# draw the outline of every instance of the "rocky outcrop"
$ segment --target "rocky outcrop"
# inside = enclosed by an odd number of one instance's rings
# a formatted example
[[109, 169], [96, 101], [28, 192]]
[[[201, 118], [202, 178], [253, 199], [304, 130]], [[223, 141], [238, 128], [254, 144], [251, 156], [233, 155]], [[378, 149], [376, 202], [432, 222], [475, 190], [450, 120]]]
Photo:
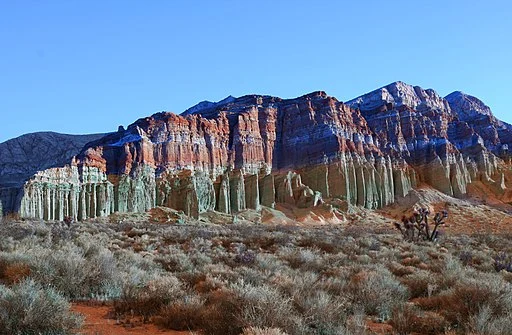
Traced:
[[[467, 193], [467, 185], [476, 180], [481, 180], [491, 184], [496, 183], [495, 179], [499, 178], [498, 157], [506, 159], [508, 144], [512, 138], [509, 126], [495, 118], [488, 107], [479, 100], [459, 92], [455, 92], [442, 99], [435, 91], [411, 86], [401, 82], [396, 82], [350, 101], [346, 104], [359, 110], [378, 137], [381, 150], [389, 155], [401, 157], [418, 172], [418, 179], [451, 196], [462, 197]], [[502, 135], [500, 139], [498, 128]]]
[[512, 141], [512, 125], [508, 124], [497, 119], [492, 113], [491, 109], [476, 97], [471, 96], [457, 90], [445, 97], [456, 117], [473, 130], [479, 136], [479, 144], [483, 145], [494, 154], [506, 160], [510, 159], [509, 146]]
[[88, 143], [103, 137], [106, 134], [78, 135], [70, 135], [51, 132], [40, 132], [28, 134], [0, 143], [0, 186], [4, 187], [13, 186], [20, 186], [25, 181], [37, 172], [53, 167], [59, 167], [70, 163], [72, 157], [79, 153], [82, 148]]
[[[113, 212], [144, 212], [157, 206], [171, 207], [195, 218], [201, 213], [213, 210], [223, 213], [236, 213], [246, 209], [273, 208], [279, 203], [299, 208], [318, 207], [327, 198], [351, 205], [374, 209], [389, 205], [397, 198], [405, 196], [420, 183], [426, 183], [449, 195], [464, 197], [471, 182], [480, 179], [500, 192], [507, 188], [508, 178], [501, 173], [505, 148], [510, 142], [508, 125], [498, 122], [483, 106], [462, 103], [459, 95], [455, 94], [444, 99], [435, 92], [397, 82], [345, 103], [320, 91], [293, 99], [253, 95], [237, 98], [229, 97], [217, 103], [202, 102], [180, 115], [164, 112], [140, 119], [131, 125], [87, 144], [66, 167], [46, 169], [36, 174], [26, 182], [21, 195], [0, 193], [12, 203], [20, 202], [20, 215], [56, 221], [68, 215], [78, 220], [107, 215]], [[486, 122], [473, 126], [467, 116], [472, 110], [483, 115], [481, 119], [496, 127], [495, 135], [478, 133]], [[493, 142], [491, 150], [485, 146]]]
[[388, 111], [404, 106], [420, 111], [425, 110], [437, 110], [443, 113], [451, 114], [451, 109], [449, 103], [441, 97], [433, 89], [424, 89], [418, 86], [412, 86], [400, 81], [398, 81], [349, 101], [346, 103], [350, 106], [365, 111], [373, 111], [380, 110], [384, 105]]
[[80, 172], [77, 166], [69, 166], [61, 168], [52, 168], [38, 173], [25, 184], [21, 204], [20, 213], [22, 217], [37, 218], [48, 220], [62, 220], [66, 217], [70, 217], [76, 220], [106, 216], [114, 211], [113, 186], [107, 179], [106, 175], [96, 168], [82, 168]]
[[28, 134], [0, 143], [0, 207], [3, 207], [4, 214], [19, 211], [22, 196], [23, 184], [37, 172], [54, 167], [60, 167], [70, 163], [72, 157], [78, 153], [88, 143], [104, 136], [104, 134], [80, 135], [71, 135], [48, 132], [29, 133]]

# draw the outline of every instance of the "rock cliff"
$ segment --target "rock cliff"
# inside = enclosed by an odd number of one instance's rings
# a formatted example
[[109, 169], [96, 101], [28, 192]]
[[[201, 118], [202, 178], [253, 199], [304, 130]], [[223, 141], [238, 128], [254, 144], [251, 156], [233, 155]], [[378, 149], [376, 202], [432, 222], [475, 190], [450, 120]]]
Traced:
[[19, 210], [20, 201], [22, 196], [21, 192], [24, 182], [39, 171], [54, 167], [60, 167], [70, 163], [71, 159], [75, 155], [88, 143], [106, 135], [104, 134], [80, 135], [70, 135], [51, 132], [40, 132], [28, 134], [0, 143], [0, 208], [3, 207], [4, 213]]
[[[94, 140], [76, 151], [65, 167], [42, 168], [24, 183], [18, 206], [21, 216], [61, 221], [66, 215], [78, 220], [108, 215], [114, 212], [142, 212], [158, 206], [172, 207], [196, 218], [200, 213], [212, 210], [224, 213], [235, 213], [249, 208], [274, 207], [279, 203], [302, 208], [314, 207], [334, 199], [371, 209], [383, 207], [406, 195], [421, 183], [429, 184], [450, 196], [464, 197], [469, 184], [477, 180], [493, 185], [499, 193], [511, 183], [503, 171], [508, 158], [508, 145], [512, 139], [510, 126], [496, 119], [485, 105], [476, 99], [456, 92], [443, 99], [434, 91], [397, 82], [345, 103], [320, 91], [292, 99], [255, 95], [249, 95], [238, 98], [229, 97], [219, 102], [202, 102], [180, 115], [164, 112], [140, 119], [128, 127]], [[4, 202], [4, 208], [14, 208], [12, 204]], [[473, 114], [478, 114], [478, 122], [473, 123]]]
[[430, 89], [426, 90], [408, 85], [402, 82], [396, 82], [347, 102], [348, 105], [359, 110], [379, 139], [381, 151], [390, 155], [402, 157], [418, 172], [419, 182], [424, 182], [449, 195], [461, 197], [467, 193], [467, 185], [474, 181], [479, 180], [491, 185], [501, 185], [502, 175], [500, 164], [509, 163], [508, 146], [512, 138], [511, 126], [495, 118], [489, 108], [478, 99], [460, 92], [453, 93], [442, 99], [436, 92]]

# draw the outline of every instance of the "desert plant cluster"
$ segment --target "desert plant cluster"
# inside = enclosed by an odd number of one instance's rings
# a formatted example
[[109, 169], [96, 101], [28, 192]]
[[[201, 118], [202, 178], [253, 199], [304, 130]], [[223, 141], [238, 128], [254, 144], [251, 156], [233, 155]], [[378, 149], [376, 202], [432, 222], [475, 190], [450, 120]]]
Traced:
[[0, 334], [71, 334], [80, 332], [81, 315], [70, 312], [70, 303], [78, 301], [98, 301], [111, 305], [113, 318], [120, 324], [151, 322], [163, 328], [208, 335], [393, 334], [473, 334], [490, 335], [509, 334], [512, 327], [512, 275], [509, 256], [512, 252], [509, 236], [485, 235], [464, 235], [444, 236], [432, 242], [425, 239], [405, 239], [393, 227], [377, 229], [366, 226], [276, 226], [257, 224], [188, 224], [170, 225], [128, 222], [117, 223], [93, 222], [67, 224], [23, 221], [1, 223], [0, 231]]
[[439, 238], [440, 234], [439, 227], [445, 224], [445, 220], [448, 216], [448, 212], [444, 209], [442, 212], [436, 213], [433, 219], [433, 227], [430, 226], [429, 219], [430, 211], [426, 208], [421, 208], [414, 212], [412, 216], [409, 217], [403, 216], [401, 225], [399, 222], [395, 223], [395, 227], [399, 230], [405, 239], [412, 241], [424, 240], [434, 242]]

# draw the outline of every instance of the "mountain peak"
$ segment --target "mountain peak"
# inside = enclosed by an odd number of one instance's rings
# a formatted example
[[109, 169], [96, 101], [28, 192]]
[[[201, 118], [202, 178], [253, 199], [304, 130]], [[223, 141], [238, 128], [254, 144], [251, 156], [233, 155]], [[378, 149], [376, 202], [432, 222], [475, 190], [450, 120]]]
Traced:
[[214, 108], [219, 106], [233, 102], [236, 98], [236, 97], [230, 95], [225, 98], [217, 102], [213, 102], [205, 100], [205, 101], [200, 102], [184, 111], [181, 115], [186, 116], [186, 115], [195, 114], [201, 111], [202, 110]]
[[363, 111], [369, 111], [377, 109], [382, 106], [386, 105], [390, 103], [396, 107], [404, 105], [415, 109], [423, 107], [427, 107], [437, 109], [447, 113], [451, 113], [450, 107], [447, 101], [442, 98], [437, 92], [432, 89], [424, 89], [419, 86], [413, 86], [401, 81], [396, 81], [357, 98], [351, 100], [346, 103], [353, 108], [358, 108]]
[[446, 96], [445, 98], [450, 105], [453, 112], [457, 114], [460, 120], [465, 121], [469, 121], [481, 118], [486, 117], [494, 118], [491, 109], [484, 103], [479, 99], [473, 96], [464, 93], [460, 91], [455, 91]]

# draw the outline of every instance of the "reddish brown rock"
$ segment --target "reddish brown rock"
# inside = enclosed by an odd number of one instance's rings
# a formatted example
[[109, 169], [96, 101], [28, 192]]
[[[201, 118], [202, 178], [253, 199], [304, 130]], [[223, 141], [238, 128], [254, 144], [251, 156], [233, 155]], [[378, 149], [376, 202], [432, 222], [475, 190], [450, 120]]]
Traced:
[[[509, 126], [496, 120], [483, 106], [463, 102], [457, 94], [446, 100], [432, 90], [425, 90], [399, 82], [387, 86], [344, 104], [320, 91], [292, 99], [252, 95], [236, 98], [230, 97], [218, 103], [201, 103], [181, 115], [163, 112], [139, 120], [127, 127], [88, 144], [70, 163], [74, 172], [72, 180], [62, 179], [59, 171], [44, 171], [26, 183], [21, 215], [53, 219], [70, 213], [78, 219], [107, 215], [112, 212], [146, 211], [156, 206], [171, 207], [196, 217], [202, 212], [213, 210], [225, 213], [232, 213], [262, 206], [274, 207], [277, 202], [297, 207], [311, 207], [322, 203], [322, 198], [329, 198], [372, 209], [385, 206], [406, 195], [419, 183], [426, 183], [449, 195], [463, 197], [467, 192], [467, 186], [475, 180], [481, 181], [500, 194], [506, 194], [511, 181], [503, 169], [512, 135]], [[471, 113], [481, 115], [474, 126], [468, 118]]]

